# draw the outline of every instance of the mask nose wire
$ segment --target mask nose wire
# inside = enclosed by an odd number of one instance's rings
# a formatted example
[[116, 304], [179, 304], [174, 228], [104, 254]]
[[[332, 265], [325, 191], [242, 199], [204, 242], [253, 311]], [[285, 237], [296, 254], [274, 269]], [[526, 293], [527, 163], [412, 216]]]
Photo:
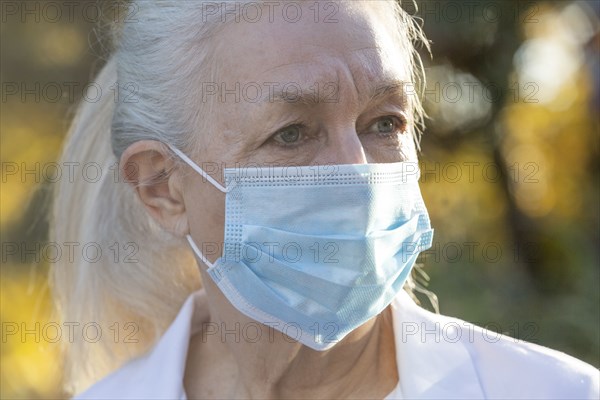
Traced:
[[[218, 182], [209, 175], [201, 168], [197, 165], [186, 155], [178, 149], [171, 145], [167, 144], [168, 147], [187, 164], [197, 172], [205, 178], [214, 186], [222, 192], [227, 193], [228, 189], [224, 187]], [[203, 254], [197, 246], [193, 240], [190, 234], [186, 234], [186, 238], [192, 249], [197, 256], [211, 269], [214, 267], [214, 264], [209, 261]]]

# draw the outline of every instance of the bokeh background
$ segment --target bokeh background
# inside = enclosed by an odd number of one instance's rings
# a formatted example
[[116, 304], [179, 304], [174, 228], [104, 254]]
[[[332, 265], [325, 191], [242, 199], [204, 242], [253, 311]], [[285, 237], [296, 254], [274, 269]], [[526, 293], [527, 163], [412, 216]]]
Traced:
[[[599, 1], [421, 1], [404, 5], [408, 11], [423, 18], [425, 31], [432, 43], [433, 59], [423, 52], [427, 76], [425, 105], [430, 118], [422, 142], [422, 189], [436, 231], [434, 247], [420, 258], [430, 279], [427, 288], [439, 297], [440, 311], [518, 338], [558, 349], [600, 367], [599, 178], [600, 39], [598, 25]], [[0, 398], [60, 398], [61, 371], [57, 345], [36, 335], [9, 334], [16, 326], [35, 331], [53, 321], [46, 279], [49, 256], [44, 255], [48, 227], [46, 219], [53, 171], [44, 167], [56, 161], [72, 114], [85, 86], [102, 66], [107, 52], [104, 20], [95, 13], [106, 6], [84, 1], [65, 7], [66, 2], [6, 1], [1, 3], [1, 70], [2, 92], [0, 119], [2, 173], [0, 207], [2, 252], [0, 308], [2, 324], [0, 371]], [[60, 19], [48, 2], [61, 11]]]

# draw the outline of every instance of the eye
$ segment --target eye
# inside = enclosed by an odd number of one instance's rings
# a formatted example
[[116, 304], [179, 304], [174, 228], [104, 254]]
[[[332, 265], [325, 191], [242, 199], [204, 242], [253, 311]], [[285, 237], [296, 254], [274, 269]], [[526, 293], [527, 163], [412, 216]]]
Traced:
[[397, 132], [402, 133], [406, 128], [406, 118], [399, 118], [395, 116], [386, 116], [381, 118], [376, 121], [368, 128], [368, 132], [378, 134], [384, 136], [389, 136]]
[[303, 136], [299, 125], [291, 125], [284, 128], [275, 133], [272, 137], [275, 141], [284, 146], [297, 144], [303, 140]]
[[379, 133], [389, 133], [393, 132], [395, 127], [392, 118], [387, 117], [377, 121], [377, 129]]

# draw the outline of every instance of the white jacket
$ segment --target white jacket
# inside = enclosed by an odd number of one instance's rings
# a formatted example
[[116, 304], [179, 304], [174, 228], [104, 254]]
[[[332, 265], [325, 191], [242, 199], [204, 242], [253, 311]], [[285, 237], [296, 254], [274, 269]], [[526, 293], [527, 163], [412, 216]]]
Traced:
[[[494, 333], [461, 320], [431, 313], [415, 304], [403, 290], [392, 303], [399, 384], [386, 398], [395, 399], [600, 399], [600, 371], [592, 366], [561, 352]], [[152, 350], [141, 357], [131, 361], [78, 395], [76, 399], [187, 399], [183, 384], [187, 353], [190, 337], [200, 330], [202, 323], [208, 320], [205, 291], [199, 290], [188, 297], [174, 321]]]

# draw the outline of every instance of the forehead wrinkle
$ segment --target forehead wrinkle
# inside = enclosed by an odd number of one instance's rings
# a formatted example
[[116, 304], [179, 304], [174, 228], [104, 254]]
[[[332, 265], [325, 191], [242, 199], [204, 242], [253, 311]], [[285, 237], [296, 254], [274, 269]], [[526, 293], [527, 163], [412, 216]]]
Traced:
[[350, 53], [354, 53], [367, 50], [372, 50], [381, 51], [382, 49], [382, 47], [378, 45], [373, 45], [375, 46], [359, 47], [361, 48], [350, 49], [349, 51]]
[[[267, 69], [262, 72], [266, 73], [269, 72], [273, 72], [280, 68], [288, 66], [299, 65], [309, 65], [313, 64], [312, 62], [302, 61], [296, 62], [289, 62], [280, 64]], [[350, 53], [351, 54], [367, 50], [374, 50], [378, 52], [382, 52], [382, 47], [375, 45], [373, 46], [369, 46], [357, 48], [352, 48], [348, 49], [344, 52]], [[306, 46], [320, 48], [324, 48], [328, 50], [328, 56], [334, 58], [340, 58], [344, 54], [338, 51], [333, 51], [329, 48], [323, 45], [315, 44], [306, 45]]]
[[285, 63], [274, 66], [265, 70], [264, 69], [264, 73], [271, 72], [273, 72], [280, 68], [297, 65], [307, 64], [311, 64], [307, 62], [288, 62], [290, 63]]
[[[263, 70], [263, 74], [269, 73], [273, 73], [283, 68], [290, 67], [296, 67], [300, 74], [304, 75], [302, 81], [310, 85], [306, 88], [301, 88], [301, 96], [291, 96], [289, 91], [286, 93], [279, 88], [262, 96], [261, 103], [270, 102], [275, 102], [296, 103], [304, 105], [314, 105], [327, 100], [315, 95], [315, 84], [319, 85], [325, 83], [329, 84], [334, 83], [337, 96], [341, 90], [340, 83], [340, 71], [346, 70], [353, 84], [355, 93], [360, 94], [357, 82], [357, 75], [365, 75], [363, 80], [369, 81], [383, 68], [381, 57], [376, 57], [382, 53], [382, 47], [375, 44], [356, 48], [349, 48], [341, 52], [337, 51], [327, 56], [334, 61], [333, 66], [327, 66], [334, 70], [336, 77], [335, 81], [323, 79], [316, 79], [310, 83], [306, 76], [307, 71], [310, 75], [313, 66], [321, 67], [321, 63], [311, 61], [286, 62]], [[375, 57], [370, 57], [366, 54], [359, 54], [373, 51], [376, 53]], [[325, 46], [316, 44], [310, 44], [309, 46], [319, 48], [326, 48]], [[319, 95], [322, 94], [324, 87], [317, 86]], [[319, 75], [327, 75], [327, 72], [318, 71]], [[359, 67], [358, 68], [351, 65], [356, 63]], [[359, 60], [352, 61], [355, 56]], [[377, 60], [373, 66], [373, 59]], [[286, 83], [300, 83], [291, 81]], [[355, 69], [359, 73], [354, 73]]]
[[[287, 67], [293, 67], [286, 71], [283, 76], [287, 75], [292, 78], [284, 81], [280, 79], [272, 79], [269, 81], [280, 84], [270, 89], [265, 91], [259, 104], [270, 103], [297, 103], [305, 105], [314, 105], [323, 102], [327, 102], [326, 96], [332, 94], [327, 89], [326, 85], [334, 84], [336, 89], [339, 88], [339, 74], [336, 67], [334, 67], [335, 79], [326, 78], [332, 75], [331, 68], [324, 68], [321, 64], [314, 62], [293, 62], [276, 66], [265, 70], [265, 72]], [[294, 84], [293, 89], [289, 86], [284, 90], [289, 84]]]

